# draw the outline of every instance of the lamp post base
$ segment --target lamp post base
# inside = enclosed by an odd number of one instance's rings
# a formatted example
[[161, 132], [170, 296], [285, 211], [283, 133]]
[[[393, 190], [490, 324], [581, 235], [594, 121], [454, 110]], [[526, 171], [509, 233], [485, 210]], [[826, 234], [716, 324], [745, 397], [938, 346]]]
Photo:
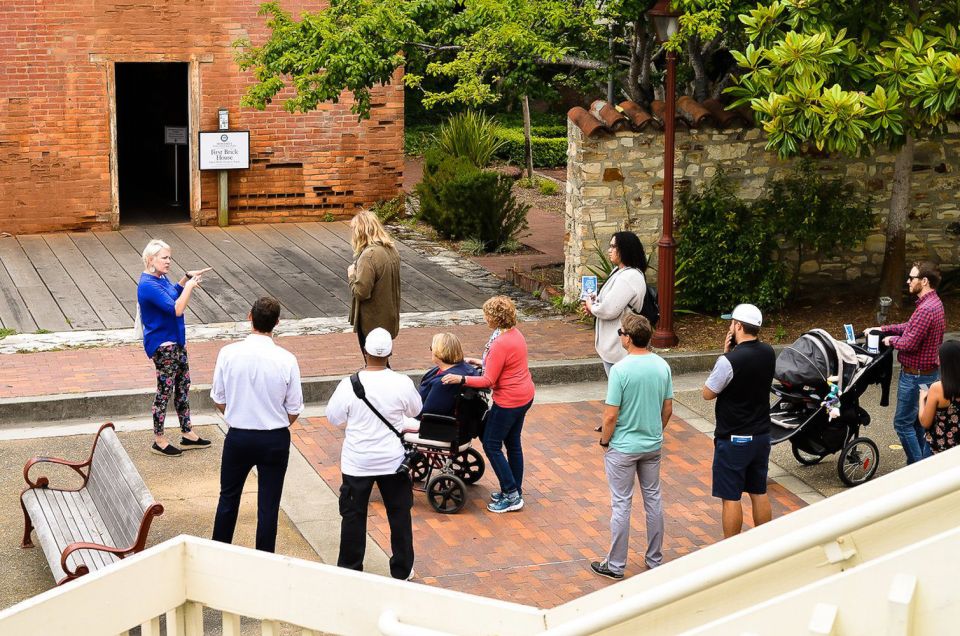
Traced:
[[651, 344], [654, 348], [663, 349], [675, 347], [678, 343], [678, 338], [674, 332], [657, 329], [651, 337]]

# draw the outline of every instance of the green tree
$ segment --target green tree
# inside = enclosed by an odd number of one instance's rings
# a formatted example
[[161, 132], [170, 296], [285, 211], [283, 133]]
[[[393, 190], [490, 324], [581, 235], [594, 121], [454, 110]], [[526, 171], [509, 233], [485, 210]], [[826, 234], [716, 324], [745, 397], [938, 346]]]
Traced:
[[[309, 112], [322, 102], [337, 101], [344, 90], [355, 95], [354, 112], [363, 118], [369, 115], [371, 88], [389, 82], [402, 67], [406, 87], [422, 91], [425, 106], [460, 104], [473, 107], [530, 97], [551, 97], [560, 85], [571, 85], [596, 95], [612, 75], [616, 85], [615, 102], [625, 97], [647, 105], [660, 78], [657, 65], [662, 63], [664, 47], [658, 45], [646, 13], [656, 0], [331, 0], [327, 8], [294, 18], [274, 1], [261, 6], [270, 34], [262, 44], [238, 39], [238, 63], [255, 78], [241, 102], [246, 106], [263, 109], [289, 85], [294, 93], [282, 101], [290, 112]], [[669, 45], [687, 52], [680, 76], [690, 78], [695, 98], [702, 99], [720, 94], [736, 65], [719, 53], [743, 36], [742, 25], [730, 17], [750, 6], [746, 0], [676, 0], [676, 7], [685, 11], [680, 34]], [[425, 82], [428, 77], [447, 80], [441, 84]]]
[[839, 0], [835, 2], [816, 2], [809, 0], [776, 0], [762, 3], [741, 18], [751, 43], [734, 55], [743, 72], [736, 86], [728, 89], [742, 103], [750, 103], [768, 136], [768, 147], [787, 157], [802, 152], [807, 144], [836, 154], [863, 155], [883, 146], [896, 149], [890, 206], [886, 222], [886, 247], [879, 291], [900, 300], [905, 266], [905, 238], [908, 219], [915, 138], [942, 134], [950, 117], [960, 110], [960, 41], [956, 26], [960, 21], [960, 0], [910, 0], [906, 2], [877, 2], [873, 0]]

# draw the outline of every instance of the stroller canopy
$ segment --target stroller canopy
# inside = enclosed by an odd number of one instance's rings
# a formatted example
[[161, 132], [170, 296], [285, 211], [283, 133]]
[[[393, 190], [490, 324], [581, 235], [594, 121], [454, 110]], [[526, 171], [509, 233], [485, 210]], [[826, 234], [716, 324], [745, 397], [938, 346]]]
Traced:
[[829, 333], [821, 329], [814, 329], [804, 334], [778, 356], [774, 377], [783, 384], [790, 386], [826, 386], [830, 377], [835, 375], [841, 393], [848, 387], [861, 367], [869, 362], [869, 359], [862, 359], [847, 343], [835, 340]]

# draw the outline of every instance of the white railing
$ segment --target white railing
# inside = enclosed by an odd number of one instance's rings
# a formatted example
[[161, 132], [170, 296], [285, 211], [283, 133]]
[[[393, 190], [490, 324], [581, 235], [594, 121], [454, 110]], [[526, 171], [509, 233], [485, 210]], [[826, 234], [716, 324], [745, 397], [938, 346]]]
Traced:
[[277, 634], [281, 623], [299, 627], [306, 633], [441, 636], [445, 634], [607, 634], [750, 633], [831, 633], [876, 634], [875, 624], [903, 626], [889, 633], [941, 634], [943, 625], [956, 626], [959, 595], [945, 582], [957, 570], [960, 538], [960, 451], [950, 451], [849, 491], [605, 589], [560, 606], [546, 610], [355, 572], [182, 535], [105, 569], [0, 612], [0, 634], [119, 634], [139, 625], [144, 635], [159, 634], [162, 616], [169, 634], [203, 634], [203, 607], [219, 612], [224, 635], [239, 634], [240, 616], [261, 620], [262, 634]]

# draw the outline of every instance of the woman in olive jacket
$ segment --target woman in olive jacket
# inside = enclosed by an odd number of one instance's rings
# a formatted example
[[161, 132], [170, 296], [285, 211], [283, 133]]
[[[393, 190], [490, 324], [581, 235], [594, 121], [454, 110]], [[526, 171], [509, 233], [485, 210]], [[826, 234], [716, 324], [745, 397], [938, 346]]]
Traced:
[[356, 259], [347, 269], [349, 284], [353, 297], [349, 320], [358, 336], [361, 349], [364, 345], [367, 333], [379, 327], [388, 331], [392, 338], [396, 338], [399, 331], [400, 283], [400, 257], [393, 241], [373, 212], [362, 211], [351, 220], [352, 235], [351, 242]]

